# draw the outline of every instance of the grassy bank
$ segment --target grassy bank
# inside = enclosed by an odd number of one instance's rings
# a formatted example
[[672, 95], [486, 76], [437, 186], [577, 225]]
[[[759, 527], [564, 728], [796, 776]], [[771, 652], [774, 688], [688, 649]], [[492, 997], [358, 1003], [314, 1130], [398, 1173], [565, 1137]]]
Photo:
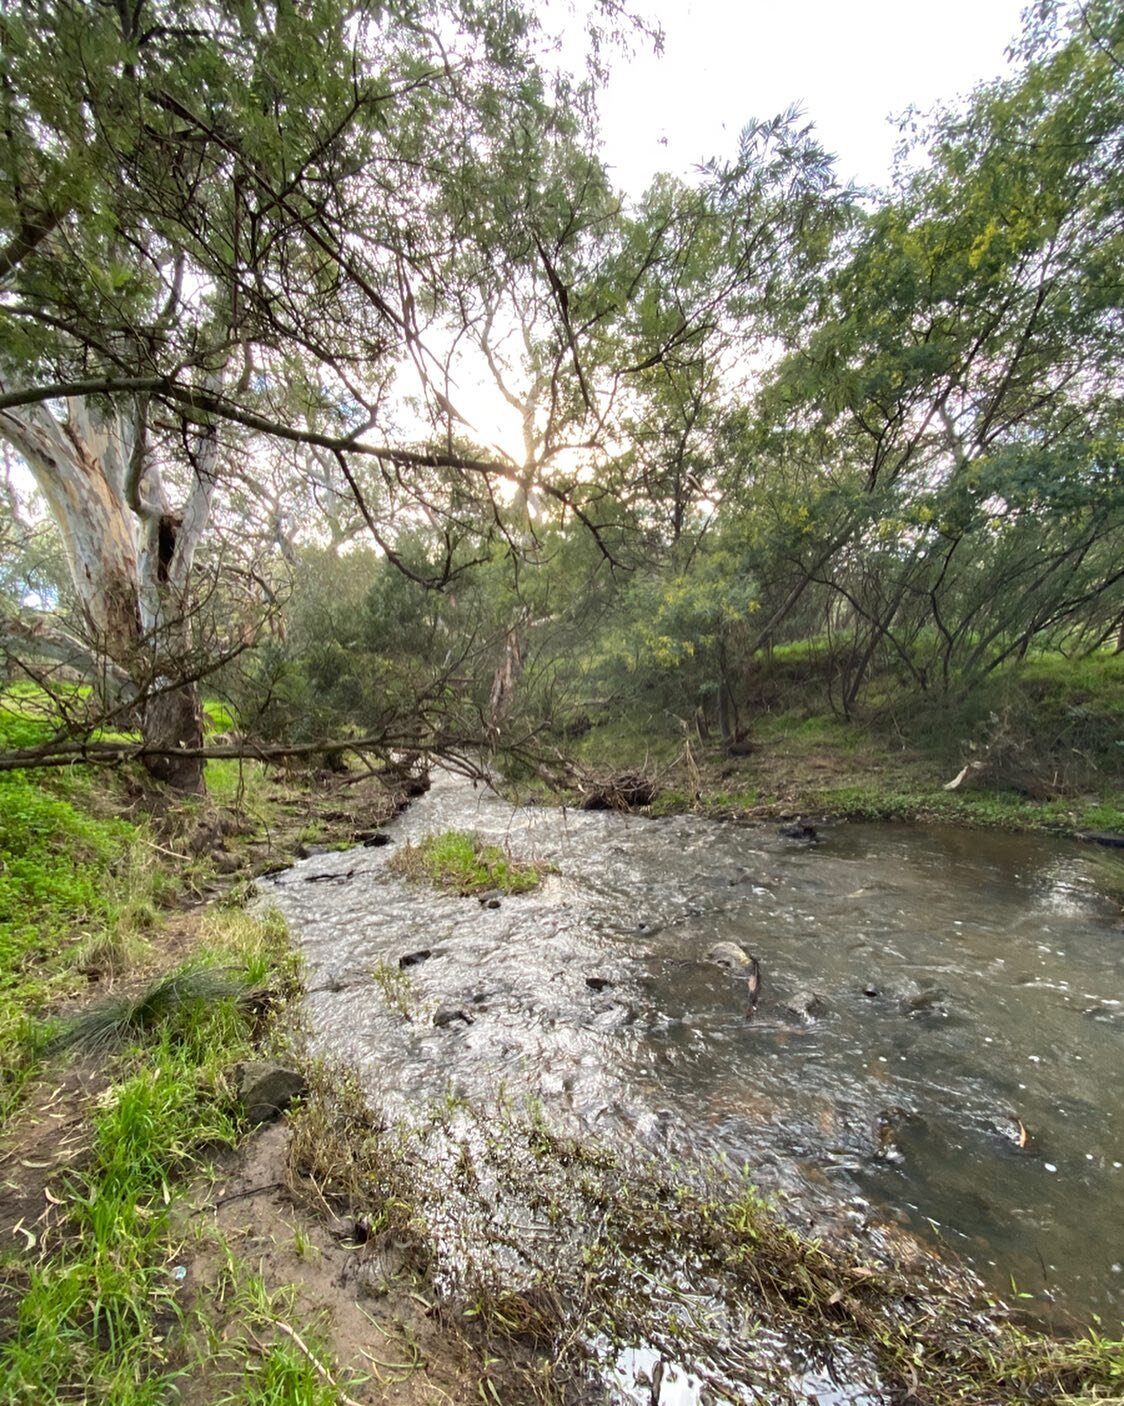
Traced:
[[[31, 1144], [40, 1158], [23, 1157], [6, 1181], [5, 1200], [24, 1212], [13, 1226], [23, 1252], [6, 1256], [2, 1277], [9, 1323], [0, 1351], [0, 1372], [14, 1398], [47, 1402], [86, 1399], [128, 1404], [163, 1400], [171, 1386], [196, 1370], [190, 1332], [180, 1304], [177, 1265], [184, 1243], [182, 1208], [194, 1185], [212, 1176], [216, 1154], [236, 1146], [246, 1127], [232, 1084], [232, 1067], [267, 1041], [268, 1009], [283, 998], [291, 964], [280, 926], [228, 914], [203, 923], [189, 964], [133, 996], [130, 1007], [151, 1008], [147, 1018], [121, 1021], [121, 1002], [104, 1001], [54, 1030], [54, 1046], [73, 1045], [72, 1055], [51, 1057], [9, 1133], [17, 1150]], [[34, 1140], [47, 1108], [56, 1110], [66, 1108], [69, 1136], [64, 1156]], [[97, 1062], [82, 1057], [90, 1048]]]
[[594, 771], [635, 767], [660, 780], [655, 814], [696, 807], [713, 814], [768, 818], [813, 815], [870, 820], [912, 820], [1063, 833], [1124, 832], [1124, 656], [1104, 655], [1078, 661], [1041, 657], [986, 680], [967, 698], [917, 696], [846, 719], [809, 702], [826, 696], [814, 645], [779, 650], [761, 666], [745, 738], [737, 756], [662, 712], [641, 710], [599, 722], [580, 742], [579, 762]]
[[[283, 927], [274, 917], [251, 917], [236, 906], [254, 871], [283, 863], [300, 845], [388, 818], [397, 803], [385, 794], [348, 792], [348, 810], [299, 778], [277, 778], [255, 763], [216, 765], [209, 800], [167, 801], [137, 772], [82, 769], [0, 774], [0, 1399], [7, 1401], [145, 1403], [163, 1401], [335, 1403], [342, 1400], [316, 1327], [290, 1336], [280, 1326], [293, 1311], [293, 1273], [265, 1282], [235, 1227], [221, 1224], [209, 1200], [217, 1179], [234, 1174], [254, 1142], [237, 1087], [239, 1062], [268, 1055], [294, 1058], [292, 1010], [276, 1018], [299, 989], [298, 970]], [[0, 744], [34, 745], [49, 729], [17, 702], [0, 713]], [[208, 891], [226, 902], [200, 906]]]

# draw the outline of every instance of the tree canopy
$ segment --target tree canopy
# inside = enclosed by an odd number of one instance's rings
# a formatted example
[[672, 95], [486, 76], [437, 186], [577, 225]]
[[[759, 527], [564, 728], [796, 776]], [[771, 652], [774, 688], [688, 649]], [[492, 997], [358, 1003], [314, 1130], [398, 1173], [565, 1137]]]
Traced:
[[[102, 687], [84, 727], [141, 714], [152, 769], [180, 785], [200, 784], [198, 684], [206, 678], [240, 698], [247, 727], [280, 742], [354, 729], [420, 745], [528, 746], [605, 699], [657, 699], [671, 717], [707, 716], [731, 745], [752, 721], [754, 658], [789, 641], [819, 642], [831, 705], [850, 716], [873, 685], [946, 694], [1036, 648], [1099, 649], [1124, 626], [1119, 354], [1124, 150], [1124, 23], [1108, 3], [1042, 6], [1028, 18], [1012, 74], [913, 124], [888, 192], [850, 192], [797, 112], [747, 124], [735, 151], [686, 182], [663, 176], [635, 203], [616, 192], [597, 145], [596, 87], [611, 45], [579, 76], [549, 68], [537, 21], [522, 9], [430, 0], [381, 7], [312, 3], [142, 4], [131, 7], [12, 4], [1, 18], [0, 435], [29, 468], [58, 534], [50, 586], [40, 585], [42, 537], [25, 488], [9, 476], [3, 629], [12, 663], [45, 682], [52, 667], [93, 671]], [[496, 444], [477, 412], [484, 386], [511, 411], [521, 443]], [[590, 12], [600, 26], [632, 22], [608, 5]], [[312, 580], [348, 606], [328, 611]]]

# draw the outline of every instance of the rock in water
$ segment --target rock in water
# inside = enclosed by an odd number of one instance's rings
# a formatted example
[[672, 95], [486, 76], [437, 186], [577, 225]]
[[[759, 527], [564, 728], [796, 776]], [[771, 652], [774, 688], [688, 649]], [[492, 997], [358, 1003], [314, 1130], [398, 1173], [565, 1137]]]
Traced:
[[453, 1007], [440, 1007], [433, 1016], [433, 1025], [438, 1028], [444, 1028], [456, 1023], [462, 1023], [469, 1026], [474, 1022], [474, 1018], [462, 1009]]
[[761, 989], [761, 972], [758, 960], [749, 954], [739, 945], [733, 942], [725, 941], [714, 944], [707, 952], [707, 959], [745, 978], [749, 1004], [746, 1018], [752, 1018], [757, 1008]]
[[707, 959], [731, 970], [740, 971], [754, 964], [754, 960], [744, 949], [734, 942], [725, 941], [714, 944], [706, 953]]
[[785, 1008], [788, 1013], [804, 1022], [809, 1023], [827, 1014], [829, 1007], [827, 1001], [817, 993], [813, 991], [799, 991], [793, 995], [787, 1003]]
[[900, 998], [899, 1005], [903, 1014], [912, 1017], [916, 1016], [942, 1019], [948, 1016], [947, 995], [941, 988], [931, 987], [924, 988], [912, 987], [904, 992]]
[[260, 1124], [278, 1117], [293, 1100], [307, 1092], [307, 1082], [303, 1074], [287, 1066], [267, 1061], [248, 1061], [236, 1067], [238, 1093], [249, 1123]]

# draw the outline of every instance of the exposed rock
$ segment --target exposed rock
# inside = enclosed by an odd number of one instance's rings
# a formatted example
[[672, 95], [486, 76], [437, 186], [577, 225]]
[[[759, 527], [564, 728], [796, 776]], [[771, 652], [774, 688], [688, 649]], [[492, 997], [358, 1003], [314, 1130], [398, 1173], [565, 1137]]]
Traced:
[[594, 991], [598, 992], [612, 988], [614, 984], [612, 980], [606, 977], [600, 976], [589, 976], [584, 980], [587, 987]]
[[811, 1022], [822, 1017], [827, 1014], [830, 1008], [826, 1000], [814, 991], [798, 991], [786, 1003], [785, 1010], [791, 1015], [805, 1022]]
[[459, 1008], [449, 1007], [441, 1007], [435, 1013], [433, 1019], [433, 1025], [438, 1028], [446, 1027], [457, 1022], [461, 1022], [467, 1025], [474, 1023], [474, 1018], [463, 1010]]
[[398, 967], [404, 969], [418, 965], [430, 958], [433, 954], [433, 949], [420, 949], [420, 950], [402, 955], [398, 960]]
[[878, 987], [872, 983], [869, 983], [862, 988], [862, 994], [867, 997], [873, 999], [879, 997], [881, 993]]
[[242, 862], [239, 856], [224, 849], [217, 849], [210, 854], [210, 861], [217, 872], [223, 874], [231, 874], [237, 872], [242, 866]]
[[749, 967], [754, 963], [754, 959], [739, 945], [730, 941], [724, 941], [714, 944], [706, 953], [707, 959], [731, 970], [741, 971]]
[[816, 827], [810, 823], [799, 820], [791, 824], [779, 827], [778, 833], [782, 838], [805, 841], [811, 843], [819, 839]]
[[374, 848], [387, 846], [393, 843], [392, 838], [383, 831], [362, 831], [356, 833], [356, 839], [365, 847]]
[[259, 1124], [275, 1119], [294, 1099], [303, 1095], [307, 1089], [307, 1082], [303, 1074], [289, 1067], [270, 1061], [248, 1061], [236, 1067], [238, 1094], [249, 1122]]
[[501, 902], [504, 895], [503, 891], [499, 889], [492, 889], [477, 895], [478, 900], [482, 907], [490, 909], [497, 909], [501, 906]]

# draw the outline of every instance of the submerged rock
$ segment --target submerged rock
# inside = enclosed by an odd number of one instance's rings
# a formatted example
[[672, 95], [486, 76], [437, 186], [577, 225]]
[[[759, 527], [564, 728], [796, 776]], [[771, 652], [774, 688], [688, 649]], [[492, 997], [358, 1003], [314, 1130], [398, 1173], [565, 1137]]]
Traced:
[[819, 838], [816, 827], [809, 822], [798, 820], [796, 822], [779, 827], [778, 834], [783, 838], [815, 843]]
[[303, 1074], [291, 1068], [274, 1062], [262, 1061], [248, 1061], [236, 1067], [238, 1095], [250, 1124], [260, 1124], [278, 1117], [294, 1099], [303, 1095], [307, 1089], [307, 1082]]
[[1028, 1151], [1032, 1140], [1031, 1135], [1021, 1119], [1014, 1113], [994, 1115], [988, 1120], [986, 1126], [988, 1131], [1019, 1151]]
[[874, 1156], [876, 1160], [898, 1165], [905, 1160], [904, 1155], [898, 1144], [899, 1127], [910, 1117], [908, 1111], [899, 1106], [890, 1106], [879, 1111], [873, 1122]]
[[926, 1016], [942, 1019], [948, 1017], [947, 993], [938, 987], [928, 987], [910, 986], [899, 995], [899, 1007], [902, 1013], [908, 1016]]
[[350, 869], [344, 872], [338, 873], [333, 872], [312, 874], [302, 876], [304, 883], [340, 883], [348, 881], [355, 876], [356, 870]]

